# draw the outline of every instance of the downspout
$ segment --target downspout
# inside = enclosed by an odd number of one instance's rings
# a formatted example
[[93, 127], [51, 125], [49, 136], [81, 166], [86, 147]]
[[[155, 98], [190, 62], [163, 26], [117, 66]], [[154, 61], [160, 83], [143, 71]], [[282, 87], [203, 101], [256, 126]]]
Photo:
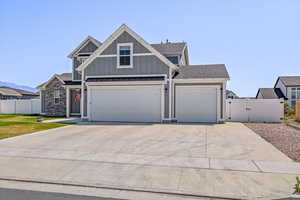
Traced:
[[169, 120], [172, 120], [172, 103], [173, 105], [172, 98], [172, 70], [173, 69], [169, 68]]

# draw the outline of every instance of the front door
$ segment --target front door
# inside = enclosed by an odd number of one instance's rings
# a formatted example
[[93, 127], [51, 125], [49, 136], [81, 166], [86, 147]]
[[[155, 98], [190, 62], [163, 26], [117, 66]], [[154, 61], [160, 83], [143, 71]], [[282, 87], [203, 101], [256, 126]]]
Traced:
[[80, 106], [81, 94], [81, 90], [79, 89], [73, 89], [75, 90], [70, 90], [71, 102], [71, 110], [70, 114], [73, 115], [79, 115], [80, 113]]

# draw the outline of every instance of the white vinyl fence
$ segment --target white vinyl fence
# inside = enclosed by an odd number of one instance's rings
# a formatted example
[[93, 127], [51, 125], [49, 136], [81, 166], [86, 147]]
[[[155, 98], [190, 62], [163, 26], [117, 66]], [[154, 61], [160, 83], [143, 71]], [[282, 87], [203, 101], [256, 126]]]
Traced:
[[284, 100], [280, 99], [227, 99], [226, 101], [226, 105], [227, 121], [252, 122], [282, 122], [284, 117]]
[[41, 103], [40, 99], [30, 99], [28, 100], [0, 100], [0, 114], [40, 114], [41, 112]]

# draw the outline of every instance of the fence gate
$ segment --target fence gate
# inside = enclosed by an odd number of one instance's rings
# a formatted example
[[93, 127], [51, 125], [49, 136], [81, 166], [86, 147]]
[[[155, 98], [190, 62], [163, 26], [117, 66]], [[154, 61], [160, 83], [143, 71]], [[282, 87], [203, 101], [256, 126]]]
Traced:
[[226, 105], [227, 121], [252, 122], [282, 122], [284, 117], [284, 100], [280, 99], [227, 99], [226, 101]]

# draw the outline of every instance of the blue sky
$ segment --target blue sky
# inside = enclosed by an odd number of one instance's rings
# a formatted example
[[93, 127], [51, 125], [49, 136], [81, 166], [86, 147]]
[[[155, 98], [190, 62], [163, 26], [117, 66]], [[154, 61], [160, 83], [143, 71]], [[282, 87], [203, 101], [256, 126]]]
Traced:
[[273, 87], [278, 75], [300, 75], [300, 1], [296, 0], [264, 0], [239, 0], [208, 0], [204, 1], [198, 0], [184, 1], [180, 0], [148, 1], [106, 1], [58, 0], [44, 1], [0, 0], [0, 80], [22, 84], [34, 87], [49, 78], [55, 73], [71, 72], [71, 60], [66, 56], [89, 34], [102, 42], [123, 23], [125, 23], [150, 43], [156, 43], [168, 39], [172, 42], [185, 40], [188, 44], [191, 64], [202, 64], [225, 63], [231, 77], [228, 87], [241, 96], [254, 96], [259, 87]]

